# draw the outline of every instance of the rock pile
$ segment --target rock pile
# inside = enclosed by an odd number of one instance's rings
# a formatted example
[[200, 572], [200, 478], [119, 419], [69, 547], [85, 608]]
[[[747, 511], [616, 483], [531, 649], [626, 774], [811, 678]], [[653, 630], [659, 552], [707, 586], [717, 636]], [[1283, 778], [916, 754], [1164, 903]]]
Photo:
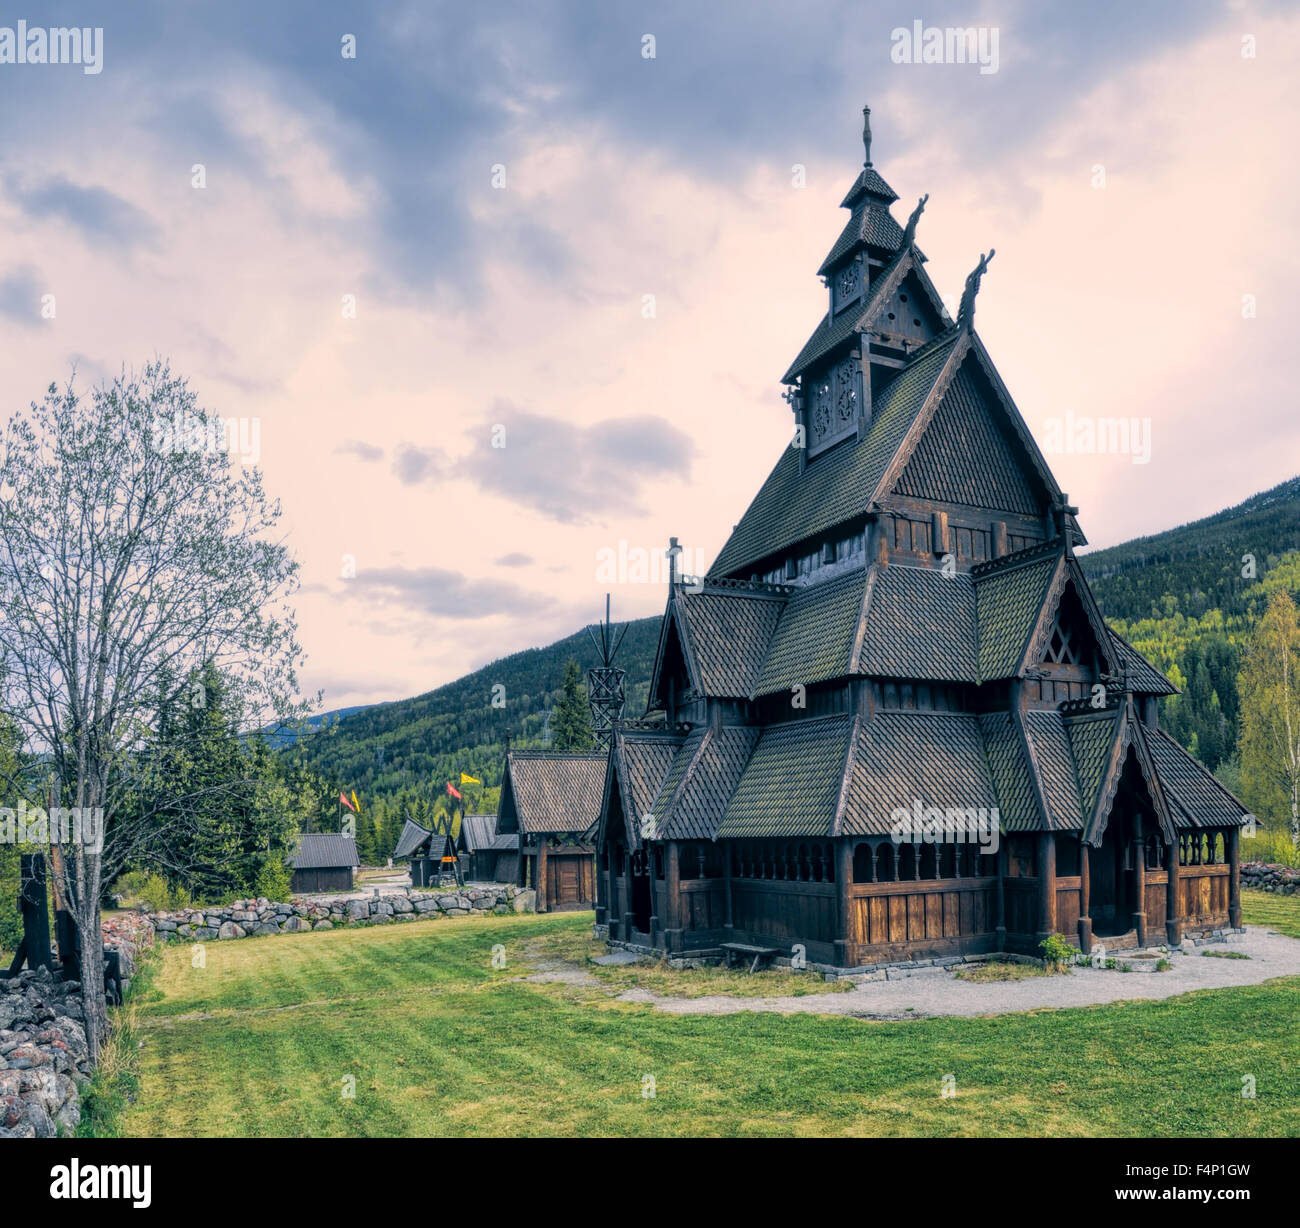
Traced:
[[[58, 981], [43, 967], [0, 980], [0, 1138], [45, 1138], [75, 1133], [81, 1117], [81, 1092], [92, 1076], [80, 983]], [[124, 992], [136, 970], [138, 952], [151, 939], [152, 927], [141, 917], [122, 917], [103, 922], [104, 944], [118, 953]]]
[[1277, 864], [1263, 863], [1246, 863], [1241, 866], [1240, 874], [1242, 887], [1272, 893], [1289, 895], [1300, 892], [1300, 870]]
[[179, 912], [153, 914], [150, 919], [160, 941], [207, 941], [316, 930], [328, 930], [342, 926], [372, 925], [449, 916], [535, 911], [535, 892], [511, 884], [469, 886], [453, 891], [399, 891], [378, 895], [311, 898], [276, 904], [264, 898], [241, 900], [226, 906], [187, 909]]

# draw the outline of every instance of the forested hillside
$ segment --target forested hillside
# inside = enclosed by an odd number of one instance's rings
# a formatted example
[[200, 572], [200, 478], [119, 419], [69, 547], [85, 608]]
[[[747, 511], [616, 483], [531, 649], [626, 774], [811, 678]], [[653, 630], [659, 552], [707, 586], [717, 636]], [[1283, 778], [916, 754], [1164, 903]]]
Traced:
[[1237, 506], [1188, 525], [1084, 555], [1080, 559], [1106, 617], [1120, 633], [1170, 676], [1184, 693], [1165, 701], [1162, 711], [1163, 726], [1214, 770], [1233, 758], [1238, 737], [1238, 676], [1243, 646], [1274, 590], [1300, 595], [1300, 478], [1294, 478]]
[[[576, 658], [584, 672], [598, 663], [590, 637], [585, 630], [550, 645], [513, 654], [453, 682], [413, 698], [367, 707], [329, 721], [320, 731], [304, 733], [295, 747], [283, 751], [340, 789], [357, 791], [365, 814], [381, 802], [380, 813], [387, 814], [400, 797], [402, 809], [422, 798], [431, 804], [444, 794], [446, 780], [458, 780], [462, 771], [482, 780], [483, 785], [466, 793], [468, 809], [495, 810], [507, 734], [516, 748], [545, 746], [546, 713], [553, 708], [562, 686], [567, 662]], [[644, 710], [660, 621], [654, 617], [629, 622], [616, 663], [627, 672], [628, 715], [640, 716]], [[499, 705], [493, 705], [495, 687]]]

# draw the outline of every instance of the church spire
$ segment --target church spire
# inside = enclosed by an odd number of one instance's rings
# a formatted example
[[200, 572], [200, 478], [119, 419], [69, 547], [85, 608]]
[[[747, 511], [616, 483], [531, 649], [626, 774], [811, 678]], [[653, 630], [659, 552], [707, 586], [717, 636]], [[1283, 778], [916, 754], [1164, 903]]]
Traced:
[[872, 168], [871, 150], [872, 134], [870, 124], [870, 106], [863, 106], [864, 123], [863, 130], [863, 142], [865, 155], [864, 168], [868, 169]]

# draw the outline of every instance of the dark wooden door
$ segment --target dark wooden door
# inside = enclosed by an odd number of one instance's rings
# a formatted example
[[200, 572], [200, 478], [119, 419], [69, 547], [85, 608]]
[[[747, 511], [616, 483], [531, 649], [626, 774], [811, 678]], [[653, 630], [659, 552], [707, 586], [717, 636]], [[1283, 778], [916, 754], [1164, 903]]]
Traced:
[[652, 914], [650, 870], [646, 853], [641, 851], [633, 855], [632, 876], [632, 895], [631, 908], [633, 928], [641, 933], [650, 934], [650, 918]]
[[581, 901], [579, 878], [579, 864], [577, 859], [572, 857], [557, 858], [552, 862], [554, 869], [554, 898], [557, 904], [570, 904]]

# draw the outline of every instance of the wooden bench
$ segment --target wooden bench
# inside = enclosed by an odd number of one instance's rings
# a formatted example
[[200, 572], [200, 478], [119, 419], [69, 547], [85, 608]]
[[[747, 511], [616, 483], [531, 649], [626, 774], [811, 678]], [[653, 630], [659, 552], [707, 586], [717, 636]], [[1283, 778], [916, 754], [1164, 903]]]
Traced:
[[722, 943], [721, 948], [725, 954], [727, 968], [733, 967], [737, 957], [742, 957], [753, 961], [749, 969], [751, 974], [780, 954], [780, 950], [776, 948], [762, 947], [739, 943]]

